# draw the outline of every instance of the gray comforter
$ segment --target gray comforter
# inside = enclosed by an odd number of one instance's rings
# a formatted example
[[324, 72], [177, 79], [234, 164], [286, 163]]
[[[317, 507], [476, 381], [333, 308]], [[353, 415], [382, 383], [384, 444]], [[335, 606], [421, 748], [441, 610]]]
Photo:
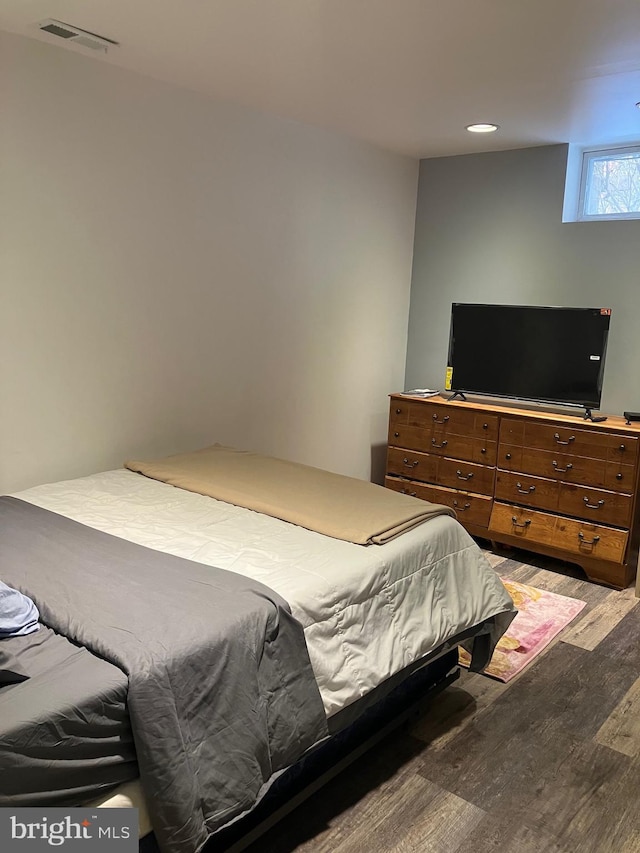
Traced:
[[121, 784], [139, 776], [127, 704], [127, 676], [118, 668], [41, 624], [34, 634], [0, 639], [0, 809], [10, 807], [77, 806], [100, 798]]
[[266, 586], [236, 574], [158, 552], [106, 534], [14, 498], [0, 498], [0, 578], [34, 599], [45, 624], [119, 667], [128, 675], [128, 704], [142, 782], [160, 848], [173, 853], [191, 853], [201, 848], [210, 833], [252, 806], [270, 776], [295, 761], [306, 749], [326, 735], [326, 718], [308, 657], [302, 628], [290, 614], [287, 603]]

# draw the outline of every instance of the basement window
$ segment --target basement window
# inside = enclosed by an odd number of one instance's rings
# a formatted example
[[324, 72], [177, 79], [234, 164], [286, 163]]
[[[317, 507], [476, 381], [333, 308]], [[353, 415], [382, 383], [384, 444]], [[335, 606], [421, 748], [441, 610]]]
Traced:
[[582, 221], [624, 219], [640, 219], [640, 144], [631, 146], [592, 150], [585, 150], [582, 155], [579, 197], [578, 204], [578, 219]]

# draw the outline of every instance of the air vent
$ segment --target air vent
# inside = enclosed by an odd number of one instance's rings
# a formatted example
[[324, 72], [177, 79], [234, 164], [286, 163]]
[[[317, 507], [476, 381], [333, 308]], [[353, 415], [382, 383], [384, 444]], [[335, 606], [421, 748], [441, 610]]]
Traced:
[[48, 19], [39, 23], [37, 26], [42, 31], [62, 39], [68, 43], [73, 43], [80, 46], [94, 50], [105, 52], [111, 47], [118, 46], [118, 42], [81, 29], [63, 22], [52, 19]]

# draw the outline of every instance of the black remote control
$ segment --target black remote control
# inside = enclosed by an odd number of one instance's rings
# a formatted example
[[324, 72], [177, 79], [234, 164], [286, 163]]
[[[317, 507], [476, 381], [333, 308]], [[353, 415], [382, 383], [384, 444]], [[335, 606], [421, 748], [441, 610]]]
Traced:
[[623, 414], [626, 420], [626, 423], [629, 424], [632, 422], [636, 422], [640, 421], [640, 412], [636, 412], [624, 411]]

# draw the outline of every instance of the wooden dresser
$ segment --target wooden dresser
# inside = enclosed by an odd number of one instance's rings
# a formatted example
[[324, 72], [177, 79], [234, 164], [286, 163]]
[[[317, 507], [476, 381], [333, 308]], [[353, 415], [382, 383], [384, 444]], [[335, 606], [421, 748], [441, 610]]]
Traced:
[[449, 401], [441, 397], [422, 398], [395, 394], [391, 396], [386, 487], [455, 508], [459, 520], [472, 535], [555, 557], [581, 566], [590, 579], [621, 589], [629, 585], [636, 573], [640, 535], [640, 506], [638, 495], [640, 424], [626, 425], [624, 418], [610, 416], [603, 423], [594, 423], [575, 416], [468, 401]]

